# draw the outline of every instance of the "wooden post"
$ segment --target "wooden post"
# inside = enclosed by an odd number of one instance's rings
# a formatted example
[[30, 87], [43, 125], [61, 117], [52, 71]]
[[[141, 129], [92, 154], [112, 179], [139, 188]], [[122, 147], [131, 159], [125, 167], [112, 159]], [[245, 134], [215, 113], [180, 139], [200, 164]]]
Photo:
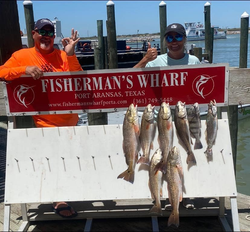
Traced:
[[209, 63], [212, 63], [210, 62], [211, 60], [211, 28], [210, 11], [210, 4], [208, 1], [204, 6], [205, 29], [205, 51], [208, 55], [209, 59]]
[[[236, 175], [237, 150], [237, 146], [238, 126], [238, 105], [233, 105], [228, 107], [229, 123], [231, 140], [233, 156], [234, 164], [234, 169]], [[247, 68], [247, 62], [248, 42], [248, 34], [249, 16], [245, 11], [241, 16], [241, 24], [240, 45], [240, 53], [239, 64], [239, 68]]]
[[104, 69], [108, 69], [109, 65], [108, 64], [108, 47], [107, 36], [104, 36]]
[[167, 16], [166, 9], [166, 3], [164, 1], [160, 1], [162, 2], [159, 4], [159, 8], [160, 24], [160, 42], [161, 54], [165, 54], [167, 51], [167, 49], [164, 42], [164, 35], [166, 30], [167, 24], [167, 18], [166, 14]]
[[201, 62], [202, 60], [202, 48], [201, 47], [195, 48], [197, 47], [193, 48], [194, 54]]
[[26, 0], [23, 2], [24, 8], [25, 17], [26, 25], [27, 35], [28, 47], [32, 47], [34, 46], [34, 42], [32, 34], [32, 30], [34, 29], [34, 23], [33, 6], [32, 1], [28, 0]]
[[[97, 46], [94, 50], [95, 65], [95, 69], [103, 69], [104, 67], [104, 51], [103, 32], [103, 25], [102, 20], [98, 20], [97, 22], [98, 38], [98, 48]], [[108, 120], [107, 113], [105, 112], [98, 112], [96, 113], [88, 113], [88, 124], [91, 125], [103, 125], [108, 124]]]
[[241, 16], [241, 23], [240, 40], [240, 53], [239, 68], [247, 68], [247, 63], [248, 45], [248, 30], [249, 20], [249, 16], [245, 11]]
[[12, 53], [22, 48], [21, 37], [19, 22], [17, 6], [16, 0], [12, 1], [0, 1], [0, 38], [1, 62], [4, 63], [11, 57]]
[[[19, 22], [17, 6], [16, 0], [12, 1], [14, 0], [10, 1], [0, 1], [0, 41], [1, 41], [0, 45], [1, 57], [0, 59], [2, 63], [1, 64], [5, 63], [11, 56], [14, 52], [22, 48], [20, 29]], [[15, 117], [16, 123], [17, 128], [33, 127], [33, 120], [31, 116], [17, 116], [19, 117]]]
[[107, 31], [108, 51], [109, 57], [109, 68], [112, 69], [118, 68], [117, 48], [116, 36], [115, 17], [114, 4], [112, 1], [108, 1], [107, 6], [107, 19], [106, 23]]
[[100, 60], [98, 65], [98, 69], [104, 69], [105, 60], [104, 59], [104, 46], [103, 29], [103, 21], [101, 20], [97, 20], [97, 24], [98, 40], [98, 47], [100, 51]]
[[210, 45], [210, 52], [209, 59], [209, 63], [213, 63], [213, 48], [214, 34], [214, 29], [212, 26], [211, 30]]

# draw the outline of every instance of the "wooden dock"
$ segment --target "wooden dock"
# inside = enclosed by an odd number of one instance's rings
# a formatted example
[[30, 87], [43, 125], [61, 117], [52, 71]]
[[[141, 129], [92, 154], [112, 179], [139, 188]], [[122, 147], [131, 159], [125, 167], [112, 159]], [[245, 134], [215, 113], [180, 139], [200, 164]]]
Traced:
[[[83, 231], [86, 223], [86, 217], [81, 213], [73, 220], [71, 219], [61, 220], [62, 218], [57, 215], [52, 215], [51, 206], [50, 204], [45, 204], [41, 205], [28, 205], [31, 218], [46, 217], [46, 215], [41, 217], [41, 212], [45, 211], [50, 217], [49, 221], [40, 221], [32, 222], [27, 231]], [[217, 216], [204, 217], [206, 216], [196, 217], [192, 217], [192, 210], [187, 210], [180, 206], [180, 224], [179, 229], [173, 226], [169, 227], [167, 226], [168, 216], [158, 217], [159, 231], [222, 231], [223, 229]], [[114, 214], [109, 218], [99, 218], [93, 220], [91, 231], [153, 231], [151, 217], [142, 217], [120, 218]], [[237, 201], [238, 205], [240, 227], [241, 231], [250, 231], [250, 223], [249, 219], [250, 211], [250, 196], [245, 195], [238, 193]], [[11, 231], [17, 231], [22, 224], [21, 209], [20, 205], [12, 205], [10, 227]], [[214, 205], [214, 207], [218, 206], [218, 199], [214, 198], [209, 199], [205, 198], [198, 198], [194, 200], [196, 208], [194, 210], [206, 211], [208, 203]], [[225, 205], [225, 217], [232, 229], [231, 211], [230, 208], [230, 202], [228, 198], [226, 198]], [[4, 209], [4, 204], [0, 203], [0, 231], [3, 231]], [[71, 204], [76, 210], [80, 210], [84, 205], [80, 202], [72, 202]], [[150, 209], [152, 203], [143, 201], [139, 203], [147, 208]], [[124, 206], [127, 202], [118, 202]], [[164, 214], [169, 214], [169, 211], [165, 211]], [[162, 202], [164, 206], [164, 201], [162, 201]], [[185, 214], [187, 216], [181, 216]], [[131, 204], [130, 200], [129, 204]]]

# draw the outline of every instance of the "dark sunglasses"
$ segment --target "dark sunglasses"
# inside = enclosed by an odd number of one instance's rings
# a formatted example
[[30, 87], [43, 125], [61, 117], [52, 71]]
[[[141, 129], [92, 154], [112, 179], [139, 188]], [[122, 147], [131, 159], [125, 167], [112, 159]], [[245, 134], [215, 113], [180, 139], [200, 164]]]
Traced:
[[183, 40], [183, 36], [179, 34], [178, 34], [174, 36], [170, 35], [167, 36], [166, 39], [167, 42], [170, 43], [175, 39], [176, 41], [181, 42]]
[[53, 37], [54, 35], [54, 31], [52, 30], [50, 31], [42, 29], [38, 29], [40, 30], [34, 30], [40, 34], [40, 35], [44, 36], [48, 35], [46, 36]]

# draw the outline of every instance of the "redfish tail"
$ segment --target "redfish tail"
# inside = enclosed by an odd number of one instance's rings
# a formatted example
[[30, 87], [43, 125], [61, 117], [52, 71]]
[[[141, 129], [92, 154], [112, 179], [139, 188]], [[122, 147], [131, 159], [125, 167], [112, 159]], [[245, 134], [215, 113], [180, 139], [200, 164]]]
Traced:
[[150, 165], [150, 161], [148, 157], [147, 159], [147, 157], [143, 155], [144, 156], [141, 156], [137, 162], [138, 163], [145, 164], [149, 166]]
[[205, 152], [204, 153], [208, 156], [212, 156], [213, 154], [212, 149], [207, 148]]
[[155, 205], [151, 208], [150, 213], [153, 214], [158, 215], [162, 215], [162, 210], [160, 206]]
[[177, 227], [179, 227], [179, 212], [176, 212], [172, 211], [170, 216], [169, 217], [168, 222], [168, 226], [175, 225]]
[[194, 147], [195, 151], [197, 149], [202, 149], [203, 147], [203, 146], [201, 142], [201, 141], [196, 139]]
[[131, 183], [135, 182], [134, 181], [134, 171], [130, 171], [128, 168], [127, 170], [120, 174], [117, 178], [119, 179], [120, 178], [125, 180]]
[[193, 152], [189, 152], [188, 155], [187, 160], [186, 158], [186, 162], [188, 165], [191, 161], [193, 164], [196, 164], [196, 159]]

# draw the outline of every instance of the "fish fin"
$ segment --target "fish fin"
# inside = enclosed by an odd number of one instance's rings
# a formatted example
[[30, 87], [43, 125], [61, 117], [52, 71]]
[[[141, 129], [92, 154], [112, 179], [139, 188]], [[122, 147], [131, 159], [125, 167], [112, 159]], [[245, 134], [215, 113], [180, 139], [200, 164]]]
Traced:
[[138, 171], [143, 171], [141, 170], [148, 171], [149, 171], [150, 167], [148, 164], [141, 163], [141, 164], [138, 169]]
[[169, 217], [168, 222], [168, 226], [172, 225], [176, 225], [174, 226], [179, 227], [179, 212], [177, 211], [172, 211]]
[[179, 175], [181, 178], [182, 180], [183, 176], [183, 169], [181, 165], [176, 165]]
[[164, 168], [165, 164], [164, 166], [162, 159], [158, 164], [157, 163], [154, 169], [155, 173], [155, 175], [156, 175], [158, 171], [162, 171], [165, 175], [166, 172]]
[[150, 147], [151, 150], [153, 150], [153, 142], [151, 142]]
[[141, 163], [144, 164], [149, 165], [150, 161], [149, 158], [148, 158], [144, 155], [143, 155], [138, 159], [137, 163]]
[[195, 141], [194, 150], [198, 149], [202, 149], [203, 147], [203, 145], [202, 145], [201, 141], [196, 139]]
[[183, 198], [183, 194], [181, 193], [180, 195], [179, 202], [182, 202]]
[[163, 191], [161, 186], [160, 191], [160, 197], [164, 196], [163, 195]]
[[207, 141], [207, 128], [204, 133], [205, 135], [205, 141]]
[[140, 133], [140, 129], [138, 125], [134, 125], [134, 129], [135, 133], [139, 135]]
[[193, 142], [191, 138], [190, 137], [190, 142], [192, 146], [193, 144]]
[[196, 159], [193, 152], [192, 151], [190, 152], [189, 153], [187, 157], [186, 161], [187, 165], [189, 162], [194, 162], [192, 163], [196, 164]]
[[208, 156], [212, 156], [213, 155], [212, 148], [210, 150], [208, 147], [204, 153]]
[[151, 208], [150, 213], [153, 214], [162, 215], [162, 210], [160, 206], [155, 205]]
[[134, 183], [134, 171], [130, 171], [128, 168], [127, 170], [121, 173], [117, 178], [119, 179], [120, 178], [125, 180], [131, 183]]

